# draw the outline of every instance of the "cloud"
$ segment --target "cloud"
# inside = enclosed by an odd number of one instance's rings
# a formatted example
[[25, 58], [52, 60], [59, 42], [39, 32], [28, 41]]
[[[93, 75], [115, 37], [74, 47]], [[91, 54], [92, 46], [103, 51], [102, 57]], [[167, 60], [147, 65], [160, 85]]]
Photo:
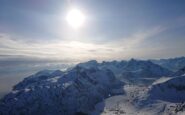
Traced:
[[140, 32], [136, 33], [129, 37], [120, 39], [116, 41], [114, 41], [102, 43], [97, 44], [92, 42], [77, 41], [69, 40], [59, 40], [61, 39], [55, 40], [45, 41], [37, 40], [30, 42], [28, 40], [18, 39], [12, 39], [10, 36], [2, 34], [0, 36], [1, 43], [0, 44], [0, 54], [3, 55], [20, 55], [36, 57], [48, 58], [66, 60], [76, 60], [80, 61], [92, 59], [105, 60], [117, 59], [122, 58], [127, 58], [135, 55], [131, 53], [136, 53], [138, 49], [134, 49], [147, 39], [165, 30], [161, 27], [157, 27], [149, 31]]
[[79, 60], [83, 60], [85, 59], [96, 58], [92, 55], [95, 54], [99, 55], [109, 53], [109, 48], [105, 47], [107, 46], [97, 44], [80, 42], [78, 41], [64, 41], [60, 40], [50, 41], [42, 41], [38, 40], [33, 42], [29, 42], [25, 40], [16, 39], [12, 39], [12, 38], [6, 35], [1, 34], [0, 37], [1, 42], [0, 45], [0, 54], [3, 55], [19, 55], [40, 57], [47, 58], [45, 57], [59, 59]]
[[[132, 58], [132, 57], [137, 58], [151, 58], [161, 56], [162, 54], [164, 58], [164, 54], [165, 50], [167, 50], [172, 47], [170, 46], [163, 46], [164, 43], [157, 47], [152, 47], [152, 43], [147, 45], [147, 47], [145, 46], [146, 40], [150, 41], [153, 39], [159, 39], [155, 36], [157, 36], [171, 29], [171, 26], [156, 26], [156, 27], [148, 29], [143, 31], [139, 31], [131, 35], [126, 37], [105, 42], [101, 42], [97, 43], [92, 38], [88, 41], [83, 39], [54, 39], [49, 40], [35, 39], [31, 40], [20, 38], [12, 38], [11, 36], [4, 34], [0, 34], [0, 55], [18, 55], [30, 57], [35, 57], [43, 59], [65, 60], [66, 61], [77, 62], [84, 61], [92, 59], [103, 60], [108, 60], [119, 59], [117, 60]], [[165, 55], [170, 55], [170, 51], [169, 53]]]

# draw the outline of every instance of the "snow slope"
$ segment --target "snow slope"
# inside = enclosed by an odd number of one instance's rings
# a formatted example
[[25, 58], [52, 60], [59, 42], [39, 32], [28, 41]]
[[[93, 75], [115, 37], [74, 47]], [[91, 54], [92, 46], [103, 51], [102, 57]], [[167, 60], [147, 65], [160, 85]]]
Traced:
[[184, 102], [185, 100], [185, 76], [179, 76], [174, 78], [173, 78], [161, 83], [156, 84], [152, 86], [149, 92], [150, 96], [150, 98], [154, 99], [165, 100], [163, 101], [174, 102]]
[[178, 71], [171, 75], [174, 76], [184, 76], [185, 74], [185, 67], [182, 68], [178, 70]]
[[[113, 96], [109, 98], [108, 98], [101, 102], [97, 104], [94, 111], [92, 111], [90, 115], [180, 115], [181, 112], [176, 113], [175, 110], [175, 108], [176, 104], [170, 102], [158, 101], [154, 102], [147, 100], [147, 95], [148, 89], [147, 87], [130, 85], [126, 85], [124, 88], [126, 95]], [[183, 115], [183, 113], [181, 114]]]

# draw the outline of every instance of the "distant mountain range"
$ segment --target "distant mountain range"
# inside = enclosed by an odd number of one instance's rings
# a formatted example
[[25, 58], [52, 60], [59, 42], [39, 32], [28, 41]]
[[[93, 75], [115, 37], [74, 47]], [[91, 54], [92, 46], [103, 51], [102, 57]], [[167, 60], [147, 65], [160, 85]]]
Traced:
[[128, 83], [133, 83], [133, 84], [137, 83], [142, 84], [149, 84], [153, 82], [155, 80], [163, 76], [170, 76], [173, 72], [156, 64], [155, 64], [150, 61], [146, 61], [140, 60], [132, 59], [128, 61], [119, 61], [106, 62], [98, 63], [98, 62], [94, 60], [83, 63], [78, 64], [78, 65], [86, 68], [95, 67], [101, 69], [108, 69], [112, 71], [118, 79]]
[[[73, 67], [65, 71], [55, 70], [44, 70], [26, 78], [21, 82], [14, 86], [13, 90], [2, 99], [0, 103], [0, 114], [5, 115], [14, 115], [12, 114], [20, 115], [22, 114], [25, 115], [73, 115], [81, 113], [88, 114], [93, 110], [96, 104], [104, 100], [109, 97], [117, 95], [126, 95], [128, 92], [123, 89], [125, 88], [123, 87], [133, 85], [138, 87], [142, 86], [150, 88], [147, 93], [148, 96], [147, 99], [152, 100], [161, 100], [171, 102], [180, 102], [185, 101], [185, 60], [185, 56], [180, 58], [169, 59], [153, 60], [140, 60], [132, 59], [128, 61], [114, 61], [108, 62], [104, 61], [99, 63], [95, 60], [87, 61], [89, 62], [80, 63]], [[153, 84], [156, 81], [161, 79], [163, 77], [169, 77], [166, 80]]]
[[175, 58], [164, 59], [156, 60], [151, 60], [152, 62], [161, 66], [175, 72], [176, 71], [177, 71], [182, 68], [185, 67], [185, 57], [179, 57]]

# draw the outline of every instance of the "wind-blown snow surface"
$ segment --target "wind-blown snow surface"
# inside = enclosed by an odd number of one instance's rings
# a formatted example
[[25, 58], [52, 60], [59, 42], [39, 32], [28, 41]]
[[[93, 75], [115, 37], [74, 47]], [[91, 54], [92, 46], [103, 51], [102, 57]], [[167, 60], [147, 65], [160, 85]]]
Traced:
[[81, 113], [84, 113], [92, 115], [119, 115], [123, 114], [130, 115], [169, 115], [184, 114], [185, 105], [184, 100], [185, 90], [185, 82], [184, 69], [182, 69], [176, 72], [173, 72], [149, 61], [145, 61], [132, 59], [128, 61], [116, 61], [99, 63], [95, 60], [90, 61], [78, 64], [78, 65], [66, 71], [55, 70], [57, 71], [44, 70], [26, 78], [14, 87], [11, 93], [10, 93], [1, 100], [0, 105], [0, 114], [4, 115], [21, 114], [31, 115], [35, 114], [44, 115], [73, 115]]

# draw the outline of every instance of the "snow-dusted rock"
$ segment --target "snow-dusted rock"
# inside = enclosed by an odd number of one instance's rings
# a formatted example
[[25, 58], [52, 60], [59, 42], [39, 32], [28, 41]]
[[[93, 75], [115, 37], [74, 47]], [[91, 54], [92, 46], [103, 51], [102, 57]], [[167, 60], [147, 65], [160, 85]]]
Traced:
[[157, 64], [161, 66], [170, 70], [175, 71], [173, 72], [177, 71], [182, 68], [185, 67], [185, 57], [179, 57], [175, 58], [164, 59], [156, 60], [151, 60], [152, 62]]
[[150, 84], [156, 80], [157, 79], [163, 76], [167, 76], [171, 74], [172, 72], [167, 69], [164, 68], [151, 62], [152, 61], [146, 61], [131, 59], [125, 66], [123, 70], [122, 69], [122, 74], [119, 78], [129, 82], [129, 83], [136, 84]]
[[181, 76], [173, 78], [172, 78], [168, 80], [161, 83], [158, 83], [152, 86], [149, 92], [149, 99], [153, 99], [162, 100], [170, 102], [184, 102], [185, 100], [185, 76]]
[[182, 68], [178, 70], [178, 71], [171, 75], [174, 76], [185, 76], [185, 67]]
[[152, 61], [147, 61], [131, 59], [132, 60], [126, 61], [115, 61], [107, 62], [103, 61], [102, 63], [98, 63], [98, 62], [94, 60], [83, 63], [78, 64], [79, 66], [87, 68], [91, 67], [98, 68], [103, 70], [104, 69], [108, 69], [112, 71], [118, 79], [119, 79], [130, 84], [140, 84], [149, 85], [156, 80], [163, 76], [169, 76], [174, 72], [172, 72], [169, 70], [151, 62]]
[[123, 83], [117, 80], [114, 75], [110, 70], [101, 70], [97, 68], [89, 67], [89, 69], [77, 66], [71, 70], [66, 72], [62, 72], [58, 70], [56, 71], [42, 71], [25, 79], [14, 87], [13, 91], [7, 95], [1, 100], [0, 105], [0, 114], [5, 115], [18, 115], [22, 114], [31, 115], [52, 115], [50, 114], [59, 115], [73, 115], [77, 112], [81, 112], [86, 113], [93, 109], [95, 104], [103, 100], [110, 95], [114, 95], [114, 89], [118, 89], [122, 87]]
[[79, 63], [77, 66], [79, 66], [87, 69], [90, 68], [96, 68], [100, 65], [99, 64], [96, 60], [91, 60], [83, 63]]

